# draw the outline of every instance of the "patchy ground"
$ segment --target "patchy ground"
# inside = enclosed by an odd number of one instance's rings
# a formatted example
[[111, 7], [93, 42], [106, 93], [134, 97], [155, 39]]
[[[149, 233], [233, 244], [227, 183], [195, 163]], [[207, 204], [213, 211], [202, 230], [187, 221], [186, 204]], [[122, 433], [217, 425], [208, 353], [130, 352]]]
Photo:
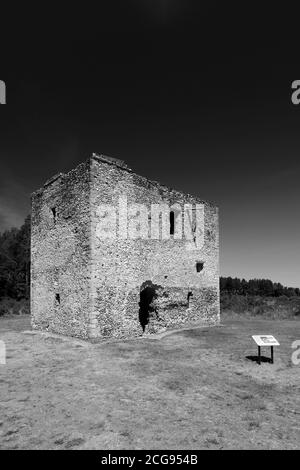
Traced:
[[[0, 318], [0, 339], [5, 341], [7, 348], [7, 365], [0, 365], [0, 448], [5, 449], [254, 449], [300, 449], [300, 367], [291, 364], [291, 343], [300, 338], [300, 321], [279, 321], [231, 318], [223, 319], [223, 326], [182, 331], [157, 339], [139, 339], [127, 341], [113, 341], [103, 344], [91, 344], [79, 341], [22, 333], [29, 328], [29, 316]], [[256, 349], [251, 334], [274, 334], [281, 344], [275, 351], [275, 365], [265, 362], [260, 366], [246, 356], [256, 356]]]

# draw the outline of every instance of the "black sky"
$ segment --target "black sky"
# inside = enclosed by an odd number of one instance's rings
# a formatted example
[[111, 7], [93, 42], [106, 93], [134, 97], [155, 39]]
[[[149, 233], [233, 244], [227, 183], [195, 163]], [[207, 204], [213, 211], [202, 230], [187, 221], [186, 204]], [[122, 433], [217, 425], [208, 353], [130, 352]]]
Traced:
[[30, 12], [28, 5], [6, 14], [1, 34], [0, 79], [6, 81], [8, 105], [0, 107], [0, 230], [21, 224], [30, 209], [29, 194], [55, 173], [69, 170], [95, 151], [124, 159], [137, 172], [168, 185], [198, 195], [219, 205], [221, 220], [221, 274], [243, 277], [265, 277], [293, 286], [300, 286], [300, 222], [298, 214], [299, 194], [300, 108], [291, 103], [291, 82], [300, 78], [299, 15], [292, 4], [263, 6], [242, 2], [234, 4], [210, 2], [204, 6], [198, 2], [162, 0], [133, 0], [125, 2], [109, 2], [109, 7], [70, 6], [69, 11], [41, 5]]

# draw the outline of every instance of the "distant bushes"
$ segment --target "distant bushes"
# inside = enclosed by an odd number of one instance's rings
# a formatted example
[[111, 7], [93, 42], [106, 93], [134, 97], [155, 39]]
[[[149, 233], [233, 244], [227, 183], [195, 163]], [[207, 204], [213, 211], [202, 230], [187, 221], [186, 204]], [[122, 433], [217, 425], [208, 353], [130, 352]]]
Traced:
[[259, 316], [263, 316], [271, 318], [300, 318], [300, 296], [289, 297], [284, 295], [279, 297], [269, 297], [234, 294], [230, 294], [226, 292], [221, 292], [220, 302], [221, 304], [221, 312], [229, 312], [243, 315]]
[[244, 279], [233, 278], [229, 277], [226, 278], [220, 277], [220, 289], [221, 293], [220, 298], [221, 312], [231, 312], [239, 314], [247, 314], [257, 316], [264, 316], [272, 318], [283, 318], [300, 317], [300, 288], [285, 287], [278, 283], [274, 283], [270, 280], [260, 279], [254, 279], [247, 281]]
[[30, 313], [30, 309], [29, 300], [26, 299], [18, 300], [12, 298], [6, 297], [1, 299], [0, 300], [0, 317], [6, 315], [19, 315], [28, 314]]

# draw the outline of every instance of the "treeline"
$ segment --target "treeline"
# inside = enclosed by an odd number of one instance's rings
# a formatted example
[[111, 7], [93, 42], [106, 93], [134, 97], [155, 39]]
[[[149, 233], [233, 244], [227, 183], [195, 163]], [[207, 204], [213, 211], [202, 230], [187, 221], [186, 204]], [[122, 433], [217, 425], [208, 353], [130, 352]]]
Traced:
[[0, 234], [0, 300], [3, 298], [9, 298], [17, 300], [29, 299], [30, 291], [30, 216], [28, 216], [23, 224], [19, 229], [13, 228]]
[[252, 296], [258, 295], [264, 297], [279, 297], [284, 296], [291, 297], [300, 296], [300, 289], [291, 287], [285, 287], [279, 283], [274, 283], [270, 280], [264, 279], [252, 279], [248, 281], [244, 279], [235, 278], [229, 277], [220, 277], [220, 287], [221, 293], [235, 294], [247, 296], [247, 295]]

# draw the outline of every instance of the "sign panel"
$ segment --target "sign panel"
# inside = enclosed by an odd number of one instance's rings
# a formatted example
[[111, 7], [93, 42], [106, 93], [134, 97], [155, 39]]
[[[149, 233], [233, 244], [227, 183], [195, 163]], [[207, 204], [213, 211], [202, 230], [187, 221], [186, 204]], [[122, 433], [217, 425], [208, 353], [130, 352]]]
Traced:
[[253, 335], [252, 337], [258, 346], [278, 346], [280, 345], [278, 341], [276, 340], [274, 336], [270, 335]]

